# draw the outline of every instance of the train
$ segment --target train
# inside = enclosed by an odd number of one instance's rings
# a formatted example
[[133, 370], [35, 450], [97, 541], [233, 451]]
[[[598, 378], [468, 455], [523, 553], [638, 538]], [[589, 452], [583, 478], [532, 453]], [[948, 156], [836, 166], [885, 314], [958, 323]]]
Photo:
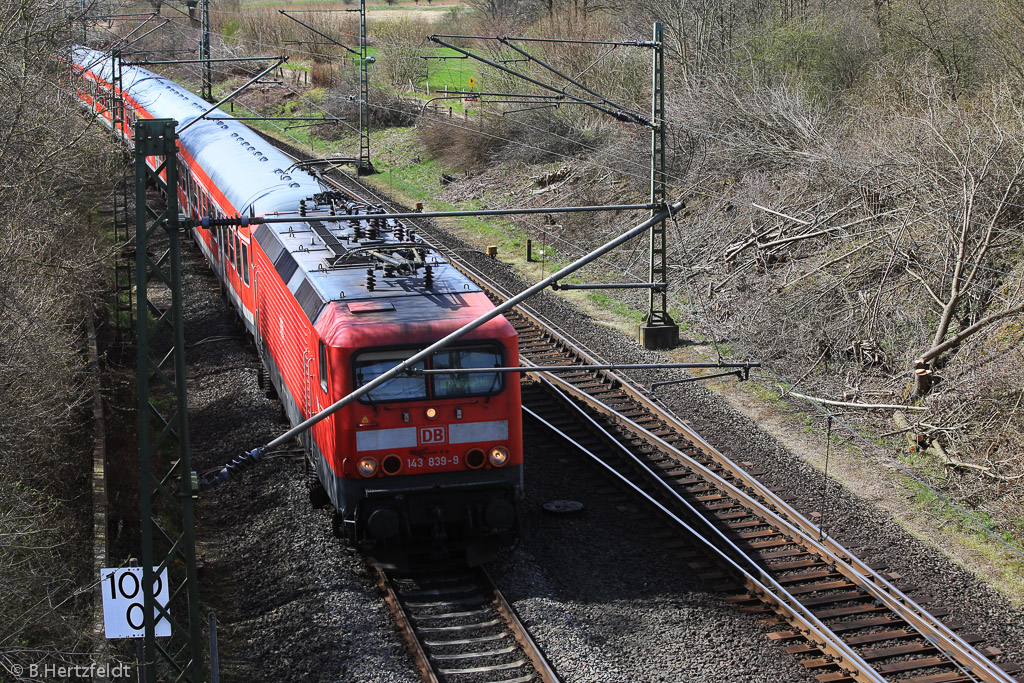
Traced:
[[[181, 131], [178, 142], [179, 210], [197, 222], [190, 232], [256, 347], [262, 368], [294, 426], [494, 307], [486, 293], [428, 245], [407, 223], [377, 217], [384, 209], [337, 191], [247, 126], [218, 110]], [[520, 388], [516, 376], [499, 373], [406, 374], [395, 377], [311, 428], [302, 438], [312, 504], [333, 507], [333, 531], [349, 545], [384, 563], [398, 566], [422, 559], [454, 559], [477, 565], [518, 537], [523, 493], [523, 451]], [[123, 65], [116, 79], [110, 55], [76, 46], [69, 59], [83, 106], [132, 146], [134, 122], [140, 118], [174, 119], [180, 130], [211, 107], [183, 86], [138, 66]], [[518, 333], [501, 315], [430, 356], [419, 368], [434, 370], [518, 366]], [[254, 226], [202, 227], [202, 217], [274, 216], [295, 221]], [[124, 102], [124, 115], [114, 116], [110, 103], [115, 79]]]

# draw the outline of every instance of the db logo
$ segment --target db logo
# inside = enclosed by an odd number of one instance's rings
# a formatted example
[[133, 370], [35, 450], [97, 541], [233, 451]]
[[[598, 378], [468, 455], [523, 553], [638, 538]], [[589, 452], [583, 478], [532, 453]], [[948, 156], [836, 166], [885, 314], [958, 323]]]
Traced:
[[446, 443], [446, 428], [443, 426], [434, 426], [432, 427], [421, 427], [419, 431], [419, 442], [421, 445], [426, 444]]

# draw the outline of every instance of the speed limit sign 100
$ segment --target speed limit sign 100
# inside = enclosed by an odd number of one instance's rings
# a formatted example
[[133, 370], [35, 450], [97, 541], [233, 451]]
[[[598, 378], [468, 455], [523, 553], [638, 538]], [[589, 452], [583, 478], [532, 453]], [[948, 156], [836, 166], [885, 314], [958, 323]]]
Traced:
[[[141, 638], [145, 636], [142, 582], [143, 574], [143, 567], [101, 569], [101, 582], [106, 638]], [[156, 602], [160, 605], [166, 607], [169, 597], [168, 573], [166, 567], [155, 579], [154, 591]], [[172, 635], [169, 621], [156, 611], [155, 637], [164, 637]], [[152, 569], [156, 572], [157, 566]]]

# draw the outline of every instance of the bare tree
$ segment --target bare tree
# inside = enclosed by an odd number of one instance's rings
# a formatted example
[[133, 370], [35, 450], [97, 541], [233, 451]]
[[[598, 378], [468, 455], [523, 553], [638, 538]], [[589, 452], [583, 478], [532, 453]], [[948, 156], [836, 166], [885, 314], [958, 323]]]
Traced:
[[81, 502], [89, 439], [80, 438], [89, 425], [80, 412], [89, 396], [83, 360], [81, 322], [94, 311], [92, 299], [102, 291], [104, 246], [98, 233], [88, 228], [87, 216], [100, 192], [109, 186], [110, 138], [78, 110], [66, 65], [69, 37], [68, 4], [60, 0], [0, 0], [0, 93], [0, 260], [0, 384], [5, 390], [0, 406], [0, 583], [0, 679], [19, 679], [13, 666], [33, 662], [64, 660], [89, 650], [82, 618], [91, 599], [82, 563], [91, 513]]
[[375, 22], [373, 26], [373, 40], [379, 51], [379, 59], [374, 72], [387, 79], [387, 83], [393, 86], [410, 86], [426, 76], [427, 71], [423, 47], [426, 37], [430, 32], [430, 24], [404, 17]]
[[925, 155], [912, 159], [917, 171], [912, 177], [931, 191], [920, 201], [934, 209], [941, 224], [935, 241], [905, 250], [905, 272], [919, 282], [938, 314], [930, 347], [918, 357], [915, 392], [920, 396], [930, 388], [931, 366], [946, 353], [987, 326], [1024, 311], [1024, 300], [1019, 292], [999, 291], [1010, 266], [1005, 249], [1021, 226], [1020, 212], [1016, 202], [1024, 175], [1024, 128], [1020, 111], [1007, 91], [995, 88], [968, 109], [943, 94], [935, 81], [924, 95], [924, 112], [914, 120], [926, 134]]

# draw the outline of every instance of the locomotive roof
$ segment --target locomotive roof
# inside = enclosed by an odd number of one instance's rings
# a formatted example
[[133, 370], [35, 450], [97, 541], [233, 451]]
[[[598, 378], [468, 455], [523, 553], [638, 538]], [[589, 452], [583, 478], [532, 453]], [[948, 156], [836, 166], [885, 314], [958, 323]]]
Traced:
[[[420, 242], [416, 248], [402, 248], [394, 237], [393, 230], [400, 226], [394, 221], [388, 221], [389, 226], [379, 231], [381, 239], [369, 239], [365, 237], [371, 228], [372, 215], [354, 214], [351, 220], [343, 222], [325, 222], [313, 220], [303, 223], [262, 225], [255, 231], [254, 236], [311, 321], [315, 321], [326, 302], [335, 301], [355, 312], [367, 313], [397, 311], [394, 315], [408, 322], [436, 320], [440, 317], [459, 317], [458, 309], [463, 308], [462, 295], [483, 290]], [[431, 271], [429, 288], [425, 268], [418, 268], [415, 274], [397, 272], [389, 278], [382, 270], [375, 270], [373, 290], [367, 286], [367, 269], [380, 264], [373, 251], [398, 260], [413, 258], [418, 251]], [[355, 237], [357, 229], [365, 234], [362, 239]]]
[[[482, 291], [478, 286], [419, 241], [413, 247], [404, 226], [395, 221], [373, 220], [371, 207], [350, 204], [339, 212], [352, 214], [352, 218], [343, 222], [314, 220], [339, 211], [338, 202], [329, 196], [322, 206], [313, 200], [309, 219], [297, 215], [295, 224], [262, 224], [253, 235], [313, 324], [329, 301], [337, 302], [352, 312], [369, 313], [361, 318], [369, 322], [385, 312], [406, 322], [463, 318], [460, 309], [468, 309], [463, 295]], [[180, 134], [179, 141], [240, 213], [258, 215], [295, 215], [303, 200], [330, 195], [318, 179], [303, 170], [290, 170], [294, 161], [240, 121], [221, 120], [229, 115], [215, 111]], [[122, 86], [126, 94], [155, 117], [178, 120], [179, 129], [209, 109], [208, 103], [171, 80], [139, 67], [123, 66]], [[73, 50], [73, 62], [109, 83], [114, 69], [110, 55], [79, 46]], [[392, 278], [379, 269], [390, 262], [404, 264]], [[367, 268], [376, 267], [374, 287], [368, 287]], [[430, 287], [424, 266], [430, 264]], [[415, 261], [417, 268], [407, 267]]]

